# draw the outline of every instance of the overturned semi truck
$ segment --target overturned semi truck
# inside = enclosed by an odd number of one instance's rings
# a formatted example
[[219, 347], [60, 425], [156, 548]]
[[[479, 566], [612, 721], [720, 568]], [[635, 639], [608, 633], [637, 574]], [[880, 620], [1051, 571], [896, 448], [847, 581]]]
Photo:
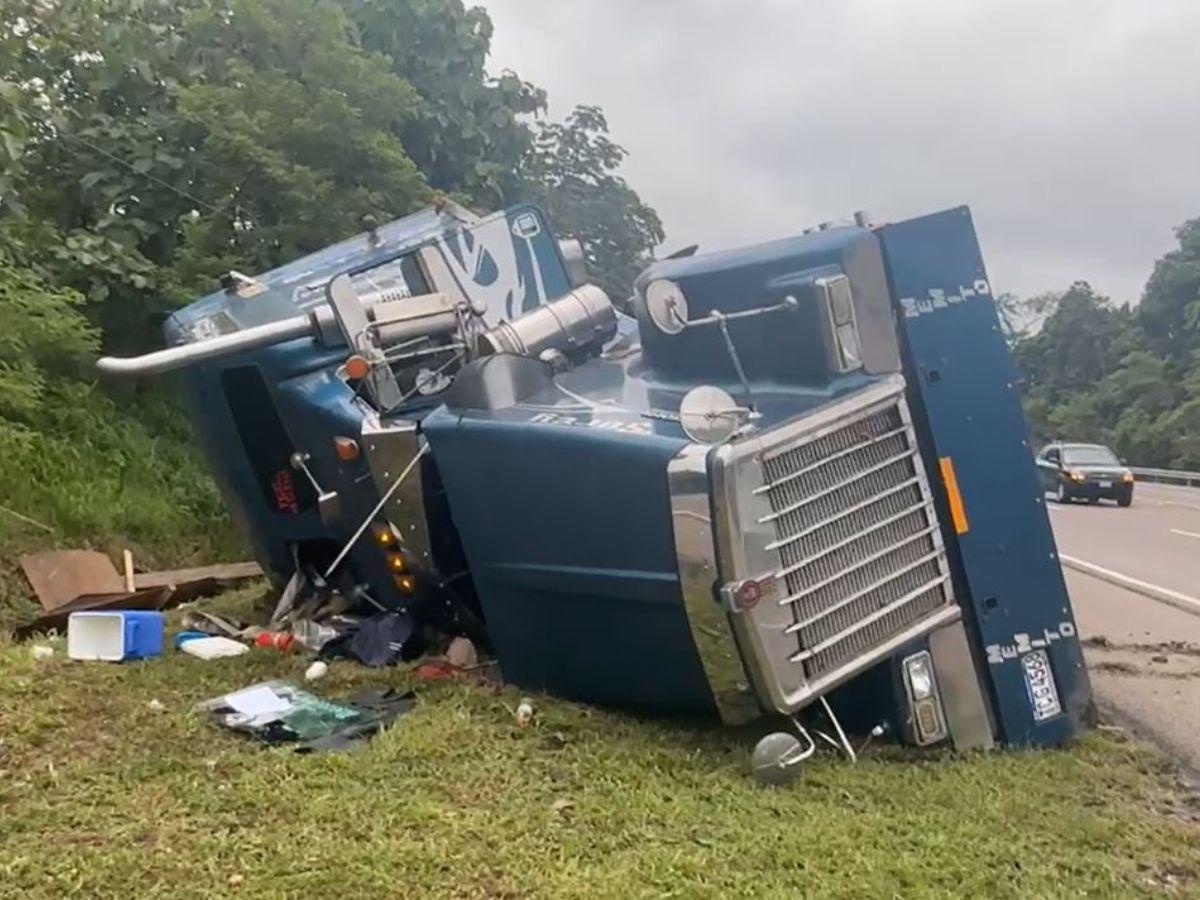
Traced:
[[403, 610], [427, 626], [485, 641], [509, 683], [589, 702], [657, 712], [712, 715], [739, 724], [766, 713], [792, 717], [797, 734], [766, 739], [759, 764], [781, 772], [810, 752], [816, 720], [852, 755], [844, 730], [889, 728], [903, 742], [974, 747], [1058, 744], [1086, 726], [1092, 714], [1091, 692], [1005, 346], [969, 211], [964, 207], [874, 228], [865, 218], [744, 249], [663, 259], [641, 273], [625, 311], [588, 281], [580, 246], [556, 239], [542, 211], [525, 205], [482, 218], [450, 204], [416, 213], [257, 277], [230, 272], [222, 289], [173, 314], [165, 327], [169, 348], [132, 359], [104, 358], [101, 371], [131, 377], [178, 370], [197, 433], [230, 508], [267, 571], [372, 608]]

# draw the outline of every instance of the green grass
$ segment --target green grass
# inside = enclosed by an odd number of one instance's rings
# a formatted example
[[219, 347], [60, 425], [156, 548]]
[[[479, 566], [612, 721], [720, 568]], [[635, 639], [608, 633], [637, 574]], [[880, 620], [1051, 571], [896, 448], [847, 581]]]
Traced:
[[64, 379], [47, 384], [38, 415], [25, 422], [0, 417], [0, 505], [49, 527], [49, 532], [0, 509], [0, 633], [33, 619], [39, 609], [18, 566], [21, 553], [54, 548], [89, 548], [105, 551], [119, 562], [122, 548], [131, 548], [141, 567], [179, 567], [246, 558], [247, 552], [228, 519], [213, 483], [202, 464], [186, 420], [163, 391], [144, 391], [137, 396], [113, 397], [86, 383]]
[[[307, 659], [258, 649], [239, 659], [205, 662], [171, 652], [162, 659], [127, 665], [71, 663], [60, 645], [54, 659], [35, 662], [27, 645], [0, 645], [0, 897], [214, 896], [473, 897], [1120, 896], [1196, 892], [1200, 870], [1200, 833], [1168, 762], [1157, 751], [1114, 732], [1093, 733], [1065, 751], [993, 753], [966, 757], [874, 747], [857, 766], [825, 754], [810, 762], [799, 780], [783, 790], [763, 789], [748, 777], [745, 757], [757, 734], [707, 725], [644, 720], [539, 696], [535, 724], [521, 730], [511, 715], [520, 693], [466, 684], [419, 684], [419, 706], [358, 752], [302, 757], [281, 749], [265, 749], [216, 727], [192, 709], [195, 702], [272, 676], [300, 680]], [[339, 662], [318, 689], [329, 697], [361, 684], [409, 684], [405, 670], [373, 671]]]

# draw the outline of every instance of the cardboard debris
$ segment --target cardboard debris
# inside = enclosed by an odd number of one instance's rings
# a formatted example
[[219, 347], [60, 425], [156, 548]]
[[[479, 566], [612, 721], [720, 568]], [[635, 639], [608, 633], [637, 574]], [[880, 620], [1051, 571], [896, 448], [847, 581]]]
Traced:
[[66, 550], [28, 554], [20, 558], [20, 565], [41, 605], [44, 614], [20, 631], [27, 633], [63, 626], [69, 613], [84, 610], [126, 609], [157, 610], [213, 592], [222, 585], [260, 576], [264, 573], [258, 563], [246, 562], [147, 573], [132, 573], [132, 555], [126, 554], [124, 578], [105, 554], [87, 550]]
[[125, 593], [125, 583], [110, 560], [104, 553], [81, 550], [67, 550], [29, 554], [20, 557], [20, 564], [44, 611], [49, 612], [64, 609], [75, 604], [81, 597]]

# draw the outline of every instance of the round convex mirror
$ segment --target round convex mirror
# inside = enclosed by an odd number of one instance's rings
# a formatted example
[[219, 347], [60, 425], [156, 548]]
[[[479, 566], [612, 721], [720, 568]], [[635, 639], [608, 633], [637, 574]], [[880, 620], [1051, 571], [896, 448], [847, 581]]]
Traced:
[[802, 749], [801, 743], [794, 735], [784, 732], [775, 732], [762, 737], [754, 748], [751, 759], [751, 770], [754, 778], [764, 785], [781, 786], [793, 780], [799, 773], [798, 764], [808, 756]]
[[682, 428], [689, 438], [698, 443], [711, 444], [721, 443], [734, 434], [743, 422], [744, 411], [729, 393], [716, 386], [702, 385], [691, 390], [683, 398], [680, 405], [679, 417]]
[[654, 325], [662, 332], [673, 335], [683, 331], [688, 321], [688, 310], [686, 298], [678, 285], [668, 280], [660, 279], [650, 283], [645, 290], [645, 302], [648, 315]]

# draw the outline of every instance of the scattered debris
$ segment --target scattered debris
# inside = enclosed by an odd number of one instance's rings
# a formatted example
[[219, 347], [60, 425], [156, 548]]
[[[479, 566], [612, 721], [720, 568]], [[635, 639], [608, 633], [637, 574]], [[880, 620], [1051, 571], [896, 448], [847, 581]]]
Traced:
[[297, 560], [296, 569], [282, 591], [276, 606], [270, 619], [270, 625], [275, 626], [280, 625], [293, 608], [306, 589], [308, 582]]
[[83, 598], [126, 593], [123, 581], [108, 557], [100, 552], [81, 550], [67, 550], [28, 554], [20, 557], [20, 565], [44, 611], [50, 612], [72, 608]]
[[266, 744], [296, 744], [297, 752], [348, 749], [361, 743], [388, 725], [413, 706], [416, 697], [410, 692], [400, 694], [389, 688], [367, 690], [338, 701], [325, 700], [285, 682], [267, 681], [205, 702], [198, 708], [212, 713], [223, 726], [252, 736]]
[[319, 660], [312, 663], [305, 671], [304, 676], [306, 681], [311, 682], [324, 678], [328, 672], [328, 664], [323, 661]]
[[472, 640], [460, 636], [452, 639], [444, 655], [446, 662], [458, 668], [463, 669], [475, 666], [478, 662], [478, 654]]
[[36, 660], [45, 660], [54, 656], [55, 652], [54, 648], [47, 645], [34, 645], [31, 649], [31, 655]]
[[531, 723], [534, 717], [535, 712], [533, 702], [530, 698], [522, 698], [516, 709], [515, 718], [519, 727], [526, 727]]
[[1151, 657], [1151, 662], [1156, 663], [1169, 663], [1169, 656], [1159, 654]]
[[292, 634], [285, 632], [277, 632], [263, 631], [255, 636], [254, 640], [255, 646], [262, 648], [272, 648], [282, 652], [286, 652], [290, 650], [294, 642], [294, 638]]
[[392, 665], [406, 658], [411, 658], [418, 648], [416, 629], [410, 616], [401, 612], [390, 612], [377, 614], [360, 620], [355, 628], [324, 644], [320, 652], [321, 658], [349, 658], [371, 667], [382, 667]]
[[136, 591], [135, 575], [132, 551], [127, 548], [123, 550], [123, 565], [124, 587], [126, 592], [131, 593]]
[[205, 660], [238, 656], [249, 652], [249, 647], [241, 642], [222, 636], [203, 636], [187, 640], [179, 644], [179, 649], [186, 654]]
[[257, 626], [251, 626], [237, 620], [194, 609], [185, 613], [182, 619], [182, 626], [189, 631], [196, 632], [209, 636], [218, 635], [234, 638], [242, 638], [251, 639], [264, 629]]
[[152, 699], [146, 704], [151, 711], [158, 712], [165, 712], [167, 709], [166, 705], [157, 699]]
[[427, 680], [448, 680], [456, 678], [462, 674], [462, 670], [444, 659], [434, 658], [420, 662], [412, 671], [415, 676]]
[[77, 660], [129, 661], [158, 656], [162, 651], [164, 623], [162, 613], [142, 610], [114, 610], [102, 612], [92, 611], [71, 613], [68, 620], [67, 651], [69, 658]]
[[134, 573], [132, 555], [127, 549], [124, 553], [125, 572], [122, 576], [105, 553], [86, 550], [57, 550], [21, 556], [20, 565], [41, 605], [43, 614], [19, 633], [27, 634], [62, 626], [68, 614], [79, 611], [121, 610], [160, 610], [172, 603], [178, 603], [214, 592], [218, 587], [263, 574], [257, 563], [236, 563], [162, 572]]
[[265, 573], [257, 562], [239, 562], [156, 572], [138, 573], [133, 576], [135, 586], [140, 589], [169, 587], [176, 603], [213, 593], [217, 588], [250, 579], [260, 577]]
[[290, 627], [295, 640], [308, 649], [314, 652], [319, 652], [331, 641], [358, 627], [360, 619], [354, 616], [337, 615], [320, 622], [305, 617], [293, 621]]

